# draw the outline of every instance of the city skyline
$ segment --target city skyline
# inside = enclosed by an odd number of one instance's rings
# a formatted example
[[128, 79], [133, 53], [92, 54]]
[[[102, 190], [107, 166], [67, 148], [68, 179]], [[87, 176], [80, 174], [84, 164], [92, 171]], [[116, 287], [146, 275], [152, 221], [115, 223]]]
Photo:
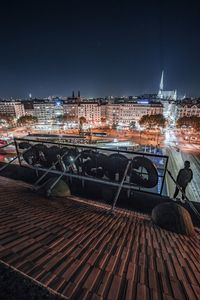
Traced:
[[115, 95], [117, 94], [109, 95], [99, 95], [91, 96], [93, 95], [88, 96], [82, 95], [80, 89], [78, 90], [73, 90], [72, 89], [71, 94], [65, 94], [61, 95], [60, 93], [56, 94], [41, 96], [37, 95], [37, 96], [33, 95], [30, 93], [24, 97], [8, 97], [2, 98], [0, 94], [0, 99], [3, 100], [22, 100], [46, 99], [54, 99], [58, 98], [63, 99], [79, 98], [86, 99], [101, 99], [99, 98], [106, 99], [113, 98], [117, 99], [133, 97], [138, 98], [142, 97], [158, 99], [173, 100], [194, 99], [199, 99], [199, 96], [193, 97], [189, 96], [189, 97], [185, 94], [183, 95], [177, 94], [177, 89], [173, 90], [166, 91], [163, 89], [167, 86], [164, 83], [164, 70], [162, 70], [161, 77], [161, 79], [158, 93], [154, 92], [149, 92], [138, 94], [129, 94], [125, 93], [122, 95]]
[[200, 96], [200, 87], [198, 82], [200, 66], [199, 51], [200, 47], [198, 19], [199, 11], [199, 4], [189, 6], [181, 2], [181, 6], [177, 3], [147, 3], [136, 4], [129, 1], [111, 1], [95, 3], [91, 1], [76, 1], [76, 3], [68, 3], [60, 1], [53, 5], [44, 1], [40, 2], [28, 3], [21, 1], [10, 5], [3, 3], [1, 8], [0, 31], [1, 44], [0, 53], [0, 97], [5, 98], [14, 97], [25, 98], [30, 93], [35, 97], [42, 97], [50, 95], [71, 95], [72, 90], [81, 90], [82, 96], [91, 97], [114, 95], [137, 95], [147, 93], [157, 93], [159, 88], [159, 82], [162, 70], [165, 69], [166, 88], [170, 90], [177, 89], [179, 95]]

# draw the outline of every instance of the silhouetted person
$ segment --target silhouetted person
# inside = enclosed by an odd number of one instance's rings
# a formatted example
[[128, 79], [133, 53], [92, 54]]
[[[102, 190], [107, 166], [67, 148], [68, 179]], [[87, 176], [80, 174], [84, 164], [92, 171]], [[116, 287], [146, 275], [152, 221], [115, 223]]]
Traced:
[[[188, 184], [193, 178], [193, 173], [191, 169], [190, 168], [190, 163], [189, 161], [185, 161], [184, 166], [184, 168], [179, 171], [176, 182], [181, 188], [185, 195], [186, 188]], [[174, 195], [174, 198], [176, 198], [179, 192], [179, 191], [178, 187], [176, 187]], [[182, 198], [184, 201], [184, 196], [182, 193]]]

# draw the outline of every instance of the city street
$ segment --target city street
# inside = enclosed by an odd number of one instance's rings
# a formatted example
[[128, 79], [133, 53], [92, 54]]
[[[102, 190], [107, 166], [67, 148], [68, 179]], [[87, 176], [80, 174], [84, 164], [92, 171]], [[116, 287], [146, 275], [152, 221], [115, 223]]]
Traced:
[[[195, 201], [200, 202], [200, 187], [199, 189], [200, 183], [200, 156], [196, 153], [197, 154], [192, 154], [181, 152], [183, 151], [177, 152], [173, 147], [169, 147], [165, 149], [164, 153], [169, 156], [168, 170], [169, 170], [175, 179], [176, 179], [177, 176], [180, 169], [184, 167], [184, 162], [185, 160], [189, 160], [191, 164], [191, 168], [193, 172], [193, 179], [191, 183], [190, 182], [186, 190], [186, 194], [191, 201]], [[167, 173], [166, 178], [166, 183], [168, 195], [172, 198], [174, 193], [175, 187], [175, 185], [169, 175]], [[181, 197], [180, 193], [178, 197]]]
[[[169, 155], [168, 169], [176, 180], [176, 178], [180, 169], [184, 167], [184, 161], [189, 160], [191, 164], [191, 168], [193, 172], [193, 180], [188, 186], [186, 190], [186, 194], [191, 201], [195, 201], [200, 202], [200, 145], [196, 144], [191, 144], [184, 140], [181, 134], [173, 130], [167, 129], [165, 135], [165, 146], [163, 149], [163, 154]], [[170, 197], [174, 197], [173, 196], [175, 189], [175, 185], [169, 175], [166, 175], [166, 180], [167, 192]], [[178, 197], [181, 197], [180, 193]]]

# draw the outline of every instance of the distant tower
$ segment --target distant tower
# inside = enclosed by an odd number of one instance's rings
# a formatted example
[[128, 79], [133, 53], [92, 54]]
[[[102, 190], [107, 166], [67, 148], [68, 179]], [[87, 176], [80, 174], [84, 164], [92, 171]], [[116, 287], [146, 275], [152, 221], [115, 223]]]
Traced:
[[176, 91], [175, 89], [174, 94], [173, 100], [177, 100], [177, 89]]
[[78, 95], [76, 100], [79, 105], [81, 101], [80, 95], [80, 91], [78, 91]]
[[74, 91], [72, 91], [72, 98], [74, 99], [75, 98]]
[[32, 94], [30, 92], [29, 94], [29, 98], [31, 99], [32, 98]]
[[164, 85], [164, 71], [162, 71], [161, 79], [160, 84], [160, 90], [163, 91]]
[[158, 96], [161, 100], [163, 98], [163, 94], [164, 82], [164, 71], [162, 71], [160, 83], [158, 95]]
[[159, 90], [157, 97], [160, 99], [167, 100], [176, 100], [177, 98], [177, 90], [164, 90], [164, 71], [162, 71], [160, 83]]

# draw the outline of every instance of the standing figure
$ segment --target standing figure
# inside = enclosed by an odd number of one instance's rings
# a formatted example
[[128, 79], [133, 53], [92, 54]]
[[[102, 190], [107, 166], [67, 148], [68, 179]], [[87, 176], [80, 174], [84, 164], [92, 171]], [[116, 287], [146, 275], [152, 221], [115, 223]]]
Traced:
[[[179, 171], [176, 182], [181, 188], [185, 195], [186, 189], [186, 188], [188, 184], [193, 178], [193, 173], [191, 169], [190, 168], [190, 163], [189, 161], [185, 161], [184, 166], [184, 168]], [[179, 192], [179, 191], [178, 187], [176, 187], [174, 195], [174, 198], [176, 198]], [[182, 200], [184, 200], [184, 196], [182, 193]]]

